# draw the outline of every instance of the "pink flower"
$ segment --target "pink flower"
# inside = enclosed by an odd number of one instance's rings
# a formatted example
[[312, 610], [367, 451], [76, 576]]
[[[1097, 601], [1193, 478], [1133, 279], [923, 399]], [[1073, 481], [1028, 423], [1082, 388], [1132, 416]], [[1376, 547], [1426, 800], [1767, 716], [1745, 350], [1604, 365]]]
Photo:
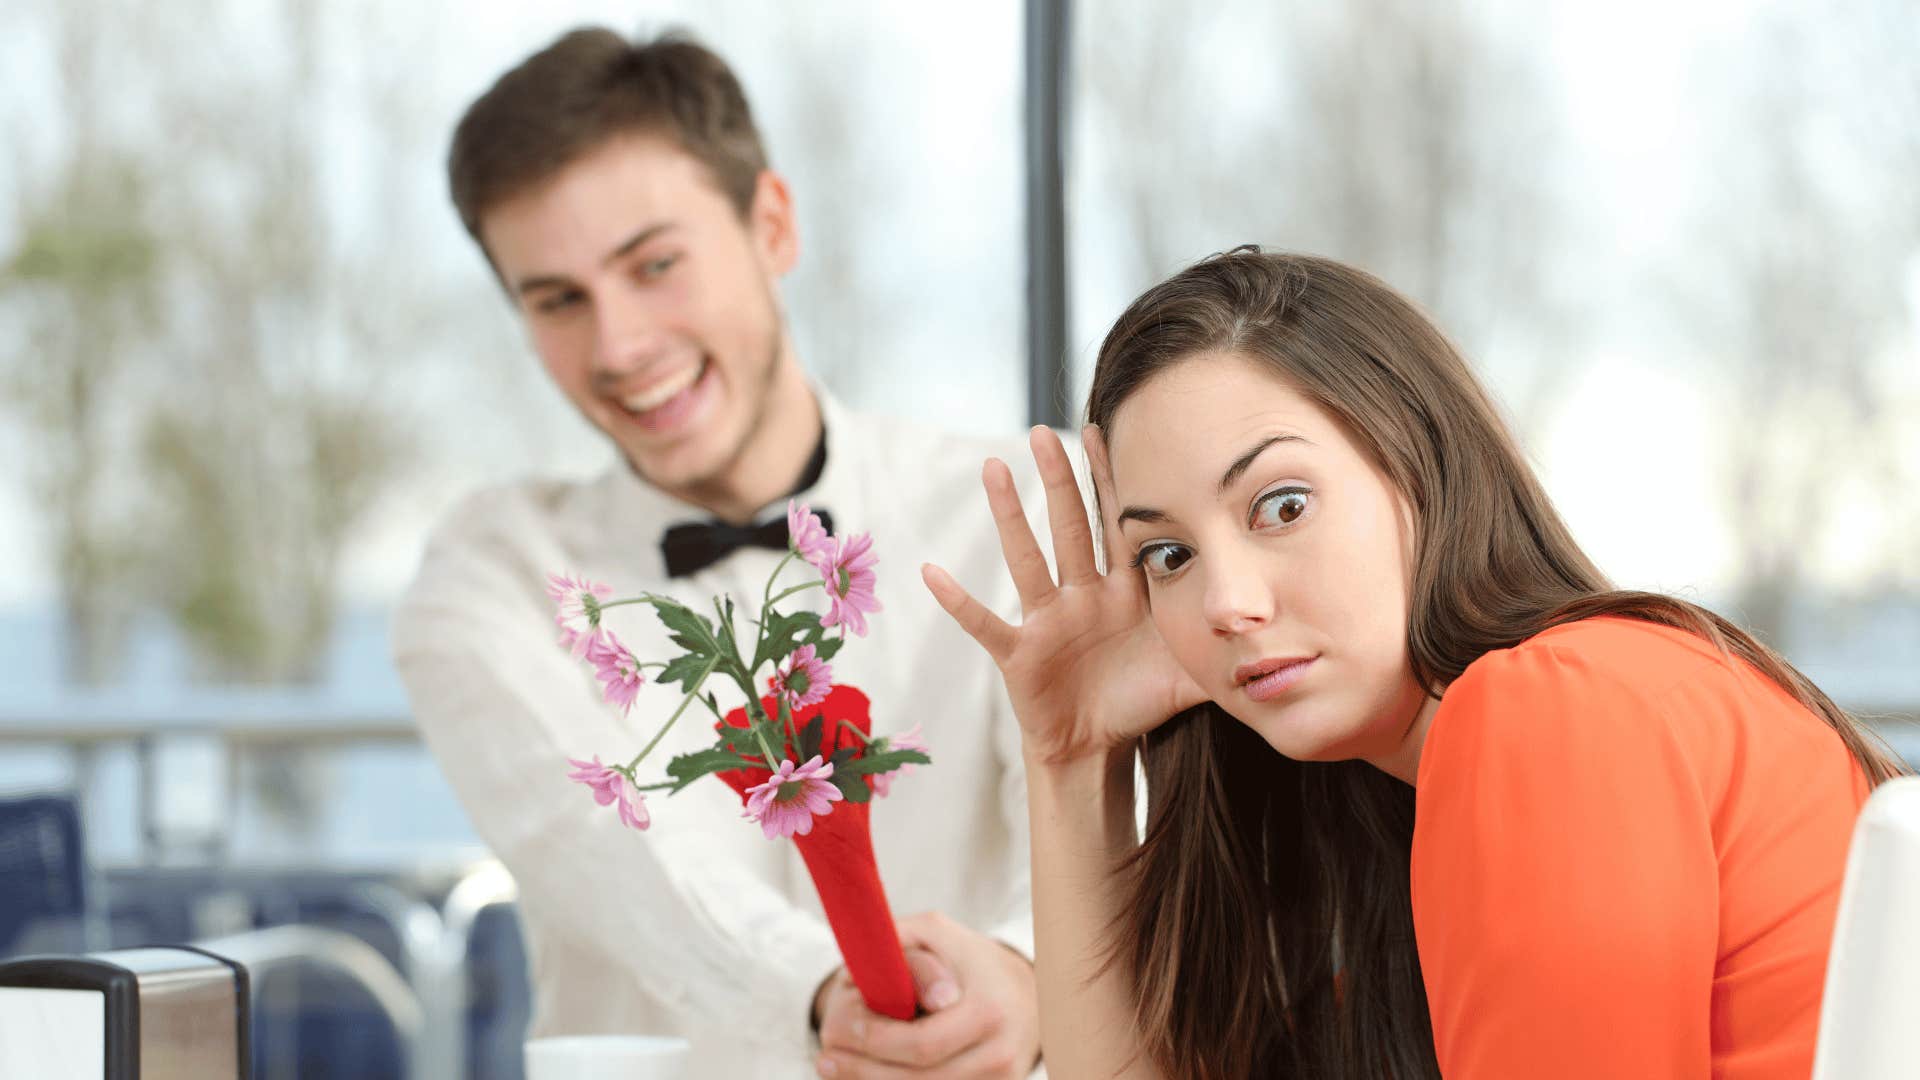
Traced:
[[637, 658], [623, 645], [611, 631], [603, 627], [586, 634], [585, 656], [594, 665], [596, 677], [604, 684], [603, 689], [606, 701], [621, 708], [623, 714], [629, 711], [644, 680]]
[[833, 765], [824, 763], [821, 756], [816, 755], [798, 768], [791, 760], [784, 760], [768, 780], [747, 790], [748, 798], [744, 815], [761, 823], [766, 839], [810, 834], [815, 816], [825, 816], [832, 811], [832, 802], [842, 800], [842, 794], [829, 780], [833, 772]]
[[560, 629], [560, 643], [576, 656], [584, 655], [595, 623], [598, 603], [611, 595], [611, 587], [584, 578], [549, 574], [546, 592], [556, 605], [555, 623]]
[[[888, 737], [888, 745], [890, 749], [917, 751], [923, 753], [928, 753], [929, 749], [921, 734], [921, 724], [916, 724], [912, 729], [904, 733]], [[913, 768], [912, 764], [908, 764], [906, 768]]]
[[646, 830], [650, 823], [650, 815], [645, 806], [644, 797], [634, 784], [623, 775], [620, 775], [617, 808], [619, 820], [623, 825], [638, 830]]
[[621, 824], [644, 831], [650, 823], [650, 816], [644, 804], [644, 797], [621, 770], [602, 764], [596, 755], [589, 761], [568, 758], [568, 764], [574, 768], [568, 774], [568, 779], [585, 784], [593, 791], [595, 800], [600, 805], [617, 804], [617, 810]]
[[[913, 763], [906, 763], [889, 772], [870, 774], [868, 778], [872, 789], [877, 796], [884, 797], [890, 794], [891, 784], [896, 778], [910, 774], [917, 766]], [[921, 725], [916, 724], [913, 729], [905, 733], [889, 737], [887, 741], [888, 749], [916, 750], [925, 753], [929, 749], [920, 734]]]
[[862, 533], [833, 541], [833, 549], [827, 562], [818, 566], [826, 583], [830, 606], [829, 612], [821, 621], [823, 626], [845, 625], [846, 630], [863, 637], [867, 629], [864, 613], [882, 610], [875, 594], [876, 578], [872, 568], [878, 561], [872, 550], [871, 534]]
[[812, 513], [809, 506], [789, 500], [787, 515], [790, 543], [792, 550], [817, 568], [830, 561], [832, 557], [833, 542], [818, 516]]
[[824, 701], [831, 688], [832, 670], [829, 664], [816, 658], [816, 648], [812, 645], [803, 645], [797, 649], [769, 680], [770, 691], [786, 699], [791, 712]]

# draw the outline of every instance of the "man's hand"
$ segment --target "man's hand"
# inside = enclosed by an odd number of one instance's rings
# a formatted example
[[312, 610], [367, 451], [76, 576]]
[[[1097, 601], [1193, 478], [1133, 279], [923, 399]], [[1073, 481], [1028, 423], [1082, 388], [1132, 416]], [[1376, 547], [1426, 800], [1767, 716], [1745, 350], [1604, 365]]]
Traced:
[[1021, 1078], [1033, 1069], [1039, 1050], [1036, 984], [1030, 962], [1006, 946], [934, 912], [902, 919], [899, 928], [922, 1008], [929, 1014], [905, 1023], [871, 1012], [843, 971], [832, 976], [816, 995], [815, 1014], [819, 1019], [823, 1051], [816, 1063], [819, 1075], [837, 1080], [893, 1080], [897, 1078]]

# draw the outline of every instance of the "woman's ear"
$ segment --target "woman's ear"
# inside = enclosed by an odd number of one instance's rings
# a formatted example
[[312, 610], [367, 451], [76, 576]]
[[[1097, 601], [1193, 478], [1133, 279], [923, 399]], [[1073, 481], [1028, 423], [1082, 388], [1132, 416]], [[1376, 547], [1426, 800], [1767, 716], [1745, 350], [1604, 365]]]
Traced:
[[1396, 503], [1401, 532], [1400, 538], [1406, 587], [1410, 597], [1416, 573], [1420, 552], [1418, 517], [1410, 501], [1405, 495], [1396, 493]]

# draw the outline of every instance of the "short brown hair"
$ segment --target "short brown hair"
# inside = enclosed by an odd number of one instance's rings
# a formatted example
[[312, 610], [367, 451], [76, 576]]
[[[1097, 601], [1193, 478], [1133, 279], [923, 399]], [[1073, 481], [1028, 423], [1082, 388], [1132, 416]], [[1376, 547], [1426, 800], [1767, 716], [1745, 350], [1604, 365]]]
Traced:
[[767, 159], [742, 87], [723, 59], [681, 31], [670, 31], [648, 41], [632, 41], [609, 29], [596, 27], [571, 30], [503, 75], [468, 108], [455, 130], [447, 162], [451, 195], [464, 226], [485, 251], [480, 219], [487, 210], [536, 186], [616, 136], [635, 134], [666, 135], [709, 170], [716, 184], [744, 218]]

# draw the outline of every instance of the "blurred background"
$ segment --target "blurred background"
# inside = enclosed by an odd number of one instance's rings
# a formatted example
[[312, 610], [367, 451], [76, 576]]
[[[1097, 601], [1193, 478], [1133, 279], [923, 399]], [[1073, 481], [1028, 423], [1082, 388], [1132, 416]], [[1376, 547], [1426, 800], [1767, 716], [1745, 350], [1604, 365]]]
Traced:
[[[445, 196], [444, 151], [458, 113], [502, 71], [573, 25], [691, 29], [735, 65], [799, 206], [804, 252], [785, 295], [803, 362], [848, 402], [968, 431], [1012, 432], [1029, 420], [1024, 4], [467, 2], [10, 0], [0, 17], [0, 778], [1, 861], [69, 849], [58, 897], [0, 894], [0, 954], [220, 937], [293, 924], [366, 942], [374, 955], [320, 965], [296, 958], [262, 981], [261, 1076], [434, 1075], [515, 1076], [525, 994], [510, 897], [422, 749], [387, 657], [386, 618], [436, 517], [472, 486], [526, 473], [592, 474], [611, 454], [549, 385]], [[1909, 0], [1653, 3], [1234, 0], [1208, 5], [1083, 0], [1066, 6], [1064, 411], [1077, 417], [1101, 334], [1135, 293], [1194, 258], [1245, 242], [1329, 254], [1373, 270], [1428, 307], [1489, 379], [1578, 538], [1620, 585], [1677, 592], [1749, 626], [1916, 760], [1920, 753], [1920, 167], [1920, 14]], [[340, 1029], [383, 1033], [342, 1056]]]

